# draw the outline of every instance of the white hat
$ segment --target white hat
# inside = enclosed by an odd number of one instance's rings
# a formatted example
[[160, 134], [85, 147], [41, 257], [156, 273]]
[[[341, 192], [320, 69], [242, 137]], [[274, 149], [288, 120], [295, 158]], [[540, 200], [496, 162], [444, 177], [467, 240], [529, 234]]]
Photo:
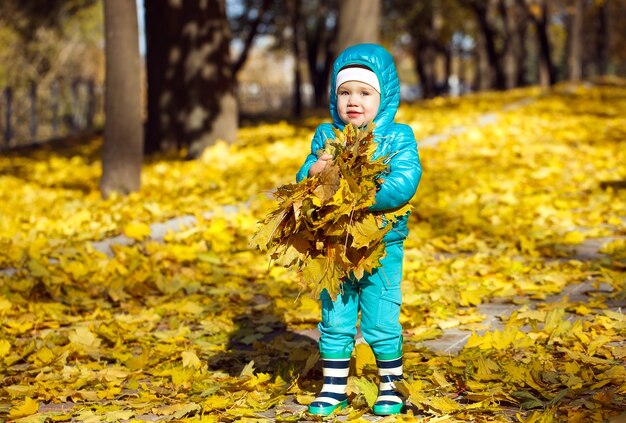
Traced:
[[336, 79], [335, 92], [337, 92], [338, 88], [344, 83], [350, 81], [356, 81], [365, 83], [371, 86], [379, 93], [381, 92], [380, 87], [379, 81], [375, 73], [371, 70], [359, 67], [348, 67], [341, 70], [337, 75]]

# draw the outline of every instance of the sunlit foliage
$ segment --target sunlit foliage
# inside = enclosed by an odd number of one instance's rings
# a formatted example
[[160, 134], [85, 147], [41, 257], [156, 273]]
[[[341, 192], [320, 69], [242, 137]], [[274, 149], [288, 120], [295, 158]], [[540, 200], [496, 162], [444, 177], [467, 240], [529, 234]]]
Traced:
[[[24, 422], [142, 420], [147, 415], [178, 421], [238, 421], [246, 419], [304, 420], [304, 408], [321, 386], [316, 343], [310, 337], [320, 314], [318, 302], [300, 293], [295, 270], [268, 265], [268, 256], [249, 247], [249, 239], [274, 203], [268, 194], [274, 187], [291, 182], [307, 152], [317, 119], [291, 123], [271, 123], [242, 128], [236, 145], [217, 144], [199, 162], [161, 156], [145, 164], [141, 193], [103, 200], [97, 191], [100, 139], [86, 140], [82, 146], [4, 154], [0, 162], [0, 290], [0, 419]], [[400, 119], [413, 127], [419, 140], [431, 134], [450, 133], [450, 139], [419, 149], [424, 171], [409, 223], [404, 272], [405, 390], [413, 405], [404, 421], [602, 421], [625, 407], [626, 373], [624, 369], [626, 321], [618, 306], [625, 304], [624, 241], [602, 237], [626, 236], [624, 192], [605, 182], [626, 180], [626, 89], [618, 87], [564, 87], [544, 96], [532, 90], [433, 101], [400, 108]], [[351, 404], [343, 413], [356, 422], [366, 413], [375, 373], [371, 350], [359, 344], [349, 387]], [[453, 327], [473, 333], [458, 356], [428, 351], [421, 343]], [[485, 325], [478, 306], [491, 302], [520, 306], [495, 329]], [[194, 223], [152, 240], [149, 224], [186, 214], [197, 217]], [[583, 281], [598, 287], [584, 301], [550, 296]], [[605, 255], [582, 260], [574, 251], [586, 240], [597, 240]], [[108, 255], [94, 249], [94, 241], [120, 235], [133, 242], [113, 246]], [[498, 119], [482, 126], [476, 119], [493, 111]], [[532, 101], [516, 109], [502, 108], [525, 97]]]

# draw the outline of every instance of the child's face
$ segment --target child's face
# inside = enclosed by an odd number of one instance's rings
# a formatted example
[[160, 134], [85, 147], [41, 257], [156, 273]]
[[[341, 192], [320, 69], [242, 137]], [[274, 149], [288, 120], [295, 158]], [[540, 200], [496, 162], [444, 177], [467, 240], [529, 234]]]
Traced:
[[356, 81], [347, 81], [340, 86], [337, 91], [337, 110], [340, 117], [344, 123], [351, 123], [360, 127], [370, 122], [376, 117], [380, 103], [380, 95], [373, 87], [368, 84]]

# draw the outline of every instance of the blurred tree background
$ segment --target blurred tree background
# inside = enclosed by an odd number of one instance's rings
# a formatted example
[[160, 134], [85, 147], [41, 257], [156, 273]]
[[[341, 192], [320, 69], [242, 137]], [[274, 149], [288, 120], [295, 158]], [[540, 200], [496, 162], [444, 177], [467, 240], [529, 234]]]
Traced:
[[102, 92], [104, 81], [104, 38], [102, 5], [93, 0], [78, 1], [26, 1], [10, 0], [0, 3], [0, 88], [2, 92], [2, 118], [0, 122], [5, 147], [43, 140], [76, 130], [80, 127], [89, 128], [103, 125]]
[[[244, 119], [270, 116], [287, 117], [326, 109], [330, 66], [337, 53], [346, 46], [358, 42], [380, 42], [394, 54], [401, 78], [403, 100], [410, 101], [438, 96], [457, 96], [483, 90], [503, 90], [535, 84], [547, 88], [560, 81], [578, 81], [626, 75], [626, 0], [430, 0], [417, 2], [402, 0], [335, 1], [216, 0], [199, 2], [167, 1], [138, 3], [138, 20], [127, 20], [122, 25], [137, 25], [128, 31], [141, 34], [136, 43], [124, 43], [130, 50], [142, 45], [139, 70], [135, 69], [129, 54], [105, 53], [105, 35], [114, 23], [105, 21], [104, 3], [96, 0], [59, 0], [33, 1], [5, 0], [0, 5], [0, 126], [3, 149], [100, 129], [107, 125], [126, 125], [141, 137], [142, 150], [149, 153], [173, 149], [192, 159], [198, 157], [204, 149], [219, 139], [234, 142], [238, 125]], [[140, 96], [140, 113], [122, 114], [124, 119], [105, 119], [105, 62], [109, 60], [139, 79], [129, 89], [116, 85], [120, 93], [107, 97], [112, 110], [119, 110], [129, 97]], [[123, 170], [105, 171], [127, 153], [111, 145], [130, 141], [110, 128], [105, 133], [104, 180]], [[127, 174], [105, 191], [131, 192], [138, 188], [138, 175], [143, 153], [136, 152], [131, 179]], [[111, 0], [126, 8], [133, 0]]]

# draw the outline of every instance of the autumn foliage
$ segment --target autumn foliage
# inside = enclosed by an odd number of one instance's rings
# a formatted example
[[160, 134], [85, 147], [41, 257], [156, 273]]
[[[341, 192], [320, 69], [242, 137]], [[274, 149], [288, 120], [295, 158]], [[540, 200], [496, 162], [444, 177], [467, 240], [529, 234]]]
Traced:
[[[199, 162], [163, 156], [144, 164], [141, 193], [103, 200], [98, 192], [100, 139], [83, 140], [80, 145], [57, 149], [45, 147], [0, 155], [0, 371], [0, 420], [17, 422], [216, 421], [307, 421], [304, 409], [321, 387], [316, 341], [311, 338], [320, 317], [319, 302], [300, 293], [295, 266], [268, 265], [268, 255], [248, 246], [258, 224], [277, 204], [265, 194], [292, 181], [309, 148], [313, 129], [321, 120], [310, 118], [294, 124], [283, 122], [241, 128], [236, 145], [216, 144]], [[545, 94], [533, 89], [436, 100], [401, 106], [397, 119], [412, 126], [418, 141], [440, 133], [447, 136], [436, 146], [420, 143], [423, 175], [408, 223], [410, 231], [405, 244], [402, 320], [404, 331], [405, 391], [412, 405], [403, 421], [442, 422], [606, 422], [626, 408], [625, 338], [626, 201], [619, 182], [626, 179], [626, 87], [614, 86], [564, 86]], [[349, 382], [350, 406], [343, 411], [345, 420], [365, 421], [377, 389], [375, 364], [369, 346], [358, 343]], [[467, 343], [453, 352], [427, 347], [442, 335], [460, 334]], [[154, 224], [187, 215], [168, 230]], [[487, 310], [506, 310], [487, 320]]]

